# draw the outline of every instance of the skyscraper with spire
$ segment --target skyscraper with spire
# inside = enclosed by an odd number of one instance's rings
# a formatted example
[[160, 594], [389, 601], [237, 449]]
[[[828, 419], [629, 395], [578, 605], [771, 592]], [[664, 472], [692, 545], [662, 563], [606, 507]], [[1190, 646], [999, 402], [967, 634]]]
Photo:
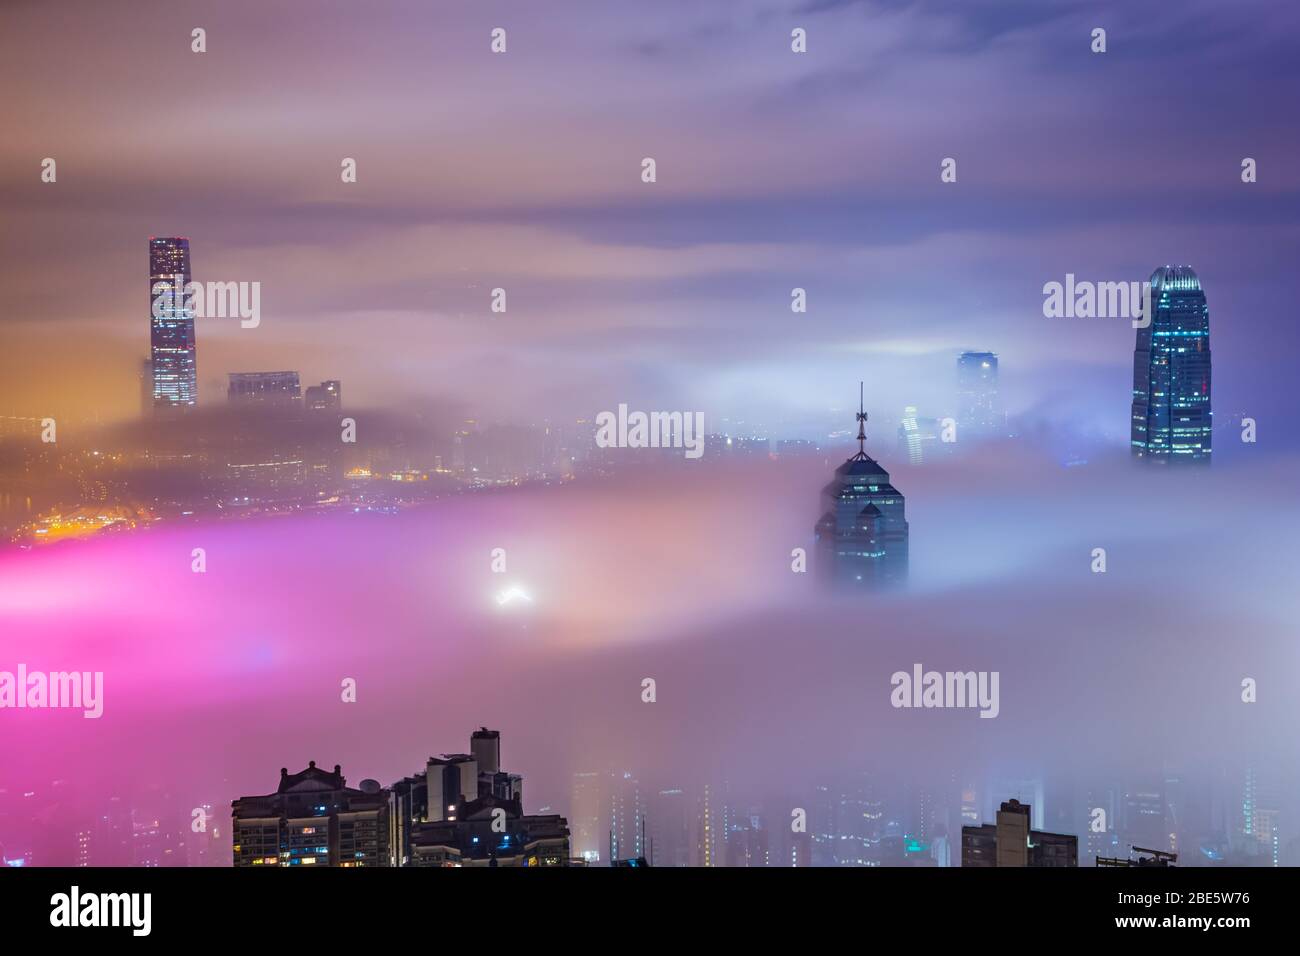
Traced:
[[900, 583], [906, 579], [908, 564], [908, 524], [905, 518], [904, 496], [891, 485], [889, 474], [865, 452], [867, 416], [860, 383], [860, 409], [857, 415], [859, 451], [836, 469], [834, 478], [822, 491], [823, 514], [815, 528], [818, 573], [836, 585], [848, 588], [869, 588]]
[[1211, 455], [1212, 420], [1211, 403], [1211, 362], [1208, 305], [1197, 274], [1188, 266], [1167, 266], [1156, 269], [1151, 277], [1150, 314], [1147, 326], [1136, 331], [1131, 428], [1132, 456], [1159, 463], [1184, 462], [1209, 463]]
[[150, 237], [151, 364], [154, 410], [184, 409], [197, 403], [197, 381], [194, 308], [184, 289], [191, 281], [189, 242], [186, 237]]

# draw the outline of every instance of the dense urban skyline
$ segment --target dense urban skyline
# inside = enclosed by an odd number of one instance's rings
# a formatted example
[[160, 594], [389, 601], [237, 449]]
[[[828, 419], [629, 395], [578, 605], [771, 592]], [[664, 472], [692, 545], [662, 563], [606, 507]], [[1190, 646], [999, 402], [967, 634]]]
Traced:
[[[137, 237], [184, 234], [204, 248], [199, 280], [262, 281], [264, 320], [257, 329], [201, 319], [200, 398], [220, 398], [228, 371], [297, 368], [308, 380], [345, 379], [361, 408], [425, 397], [471, 406], [475, 418], [506, 418], [520, 406], [563, 418], [619, 401], [704, 408], [711, 416], [798, 417], [841, 405], [839, 382], [867, 377], [885, 408], [933, 404], [930, 382], [958, 348], [985, 348], [1005, 356], [1008, 411], [1099, 429], [1126, 441], [1129, 329], [1116, 321], [1043, 319], [1040, 288], [1071, 273], [1099, 281], [1140, 280], [1164, 262], [1192, 264], [1215, 290], [1216, 355], [1253, 373], [1218, 381], [1221, 409], [1285, 409], [1296, 329], [1279, 322], [1268, 353], [1257, 352], [1252, 325], [1285, 313], [1298, 198], [1285, 164], [1298, 147], [1287, 109], [1296, 85], [1289, 45], [1297, 12], [1279, 4], [889, 3], [769, 3], [632, 12], [574, 3], [562, 17], [506, 5], [446, 13], [398, 1], [367, 12], [334, 3], [303, 33], [295, 13], [233, 2], [207, 12], [210, 47], [202, 56], [189, 52], [190, 12], [144, 3], [127, 31], [114, 10], [76, 2], [56, 27], [33, 5], [7, 10], [5, 63], [19, 91], [0, 161], [8, 224], [2, 247], [8, 333], [22, 348], [4, 350], [0, 410], [117, 420], [134, 414], [139, 304]], [[491, 56], [486, 37], [498, 19], [516, 25], [508, 54]], [[58, 76], [45, 76], [34, 57], [55, 44], [67, 54]], [[798, 19], [811, 34], [809, 55], [789, 53], [789, 27]], [[1104, 56], [1089, 52], [1088, 33], [1104, 24], [1112, 40]], [[61, 159], [59, 182], [40, 182], [40, 159]], [[641, 184], [638, 164], [656, 154], [659, 181]], [[807, 289], [808, 313], [790, 314], [790, 288]], [[339, 183], [341, 158], [357, 158], [358, 182]], [[942, 158], [958, 159], [958, 182], [939, 182]], [[509, 312], [490, 312], [490, 291], [508, 289]], [[1258, 160], [1258, 182], [1240, 182], [1242, 157]], [[399, 351], [359, 347], [360, 341], [404, 343]], [[359, 40], [398, 22], [379, 46]], [[1142, 118], [1138, 139], [1117, 117]], [[145, 102], [170, 119], [164, 136]], [[51, 310], [48, 289], [69, 290]]]
[[654, 866], [1085, 866], [1168, 852], [1180, 866], [1300, 866], [1300, 748], [1292, 548], [1299, 531], [1291, 267], [1300, 249], [1294, 54], [1300, 11], [1276, 4], [782, 0], [626, 9], [586, 0], [555, 10], [501, 2], [447, 11], [412, 1], [315, 4], [311, 14], [239, 0], [194, 11], [148, 0], [126, 12], [70, 0], [59, 19], [26, 2], [2, 12], [0, 69], [17, 89], [0, 149], [0, 288], [0, 858], [14, 865], [305, 865], [648, 861]]

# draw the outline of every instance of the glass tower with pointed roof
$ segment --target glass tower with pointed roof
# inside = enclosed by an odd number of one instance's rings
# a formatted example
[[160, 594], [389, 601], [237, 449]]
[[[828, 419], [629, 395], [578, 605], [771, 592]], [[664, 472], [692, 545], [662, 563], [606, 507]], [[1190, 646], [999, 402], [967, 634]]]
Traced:
[[863, 408], [860, 390], [859, 433], [859, 451], [836, 469], [834, 479], [822, 489], [822, 516], [815, 526], [818, 573], [836, 585], [847, 589], [871, 588], [900, 583], [906, 579], [908, 564], [908, 524], [905, 517], [904, 497], [891, 485], [889, 473], [865, 452], [865, 425], [868, 417]]
[[1148, 326], [1137, 330], [1135, 353], [1131, 429], [1132, 456], [1159, 463], [1195, 462], [1204, 464], [1210, 462], [1212, 446], [1211, 371], [1208, 305], [1197, 274], [1188, 266], [1167, 266], [1156, 269], [1151, 278], [1151, 314]]

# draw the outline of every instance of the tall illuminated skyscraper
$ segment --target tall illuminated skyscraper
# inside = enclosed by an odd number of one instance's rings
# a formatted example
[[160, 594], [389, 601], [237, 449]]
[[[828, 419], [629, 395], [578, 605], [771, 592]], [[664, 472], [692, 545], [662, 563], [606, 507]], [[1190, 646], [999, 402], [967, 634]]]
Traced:
[[943, 435], [942, 423], [933, 418], [920, 417], [916, 406], [905, 406], [898, 430], [898, 453], [906, 456], [909, 464], [918, 465], [936, 457], [939, 453], [949, 451], [955, 443], [942, 441]]
[[1157, 462], [1210, 462], [1211, 452], [1212, 417], [1211, 406], [1211, 362], [1208, 306], [1197, 274], [1188, 266], [1167, 266], [1156, 269], [1151, 278], [1151, 314], [1148, 326], [1137, 330], [1135, 353], [1131, 429], [1131, 450], [1134, 457]]
[[638, 780], [630, 772], [617, 772], [609, 775], [608, 802], [610, 826], [609, 833], [609, 857], [611, 865], [616, 861], [644, 857], [646, 853], [644, 838], [645, 816]]
[[958, 440], [1005, 437], [1005, 418], [1001, 410], [998, 379], [998, 357], [995, 353], [966, 351], [959, 354], [957, 362], [957, 374], [959, 403], [958, 420]]
[[867, 414], [861, 407], [858, 416], [860, 451], [836, 469], [834, 479], [822, 489], [823, 514], [815, 527], [819, 575], [839, 587], [870, 589], [878, 586], [899, 583], [906, 579], [908, 564], [908, 524], [906, 520], [904, 496], [891, 484], [889, 473], [865, 452]]
[[194, 315], [194, 309], [184, 290], [191, 280], [190, 256], [188, 238], [150, 238], [151, 363], [154, 410], [191, 407], [197, 402], [197, 380]]
[[695, 866], [709, 868], [719, 866], [718, 847], [719, 828], [717, 818], [717, 805], [713, 788], [710, 784], [705, 784], [697, 806], [696, 834], [697, 832]]

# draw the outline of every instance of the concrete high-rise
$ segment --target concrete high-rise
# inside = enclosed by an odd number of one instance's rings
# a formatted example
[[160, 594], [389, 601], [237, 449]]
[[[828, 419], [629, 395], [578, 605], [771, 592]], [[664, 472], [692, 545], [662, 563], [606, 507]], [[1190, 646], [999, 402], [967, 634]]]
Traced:
[[471, 734], [471, 753], [477, 763], [479, 773], [495, 774], [500, 771], [500, 731], [490, 730], [486, 727], [482, 727]]
[[996, 823], [962, 827], [961, 867], [1078, 867], [1078, 836], [1040, 831], [1031, 828], [1031, 807], [1013, 799], [1001, 804], [996, 816]]

